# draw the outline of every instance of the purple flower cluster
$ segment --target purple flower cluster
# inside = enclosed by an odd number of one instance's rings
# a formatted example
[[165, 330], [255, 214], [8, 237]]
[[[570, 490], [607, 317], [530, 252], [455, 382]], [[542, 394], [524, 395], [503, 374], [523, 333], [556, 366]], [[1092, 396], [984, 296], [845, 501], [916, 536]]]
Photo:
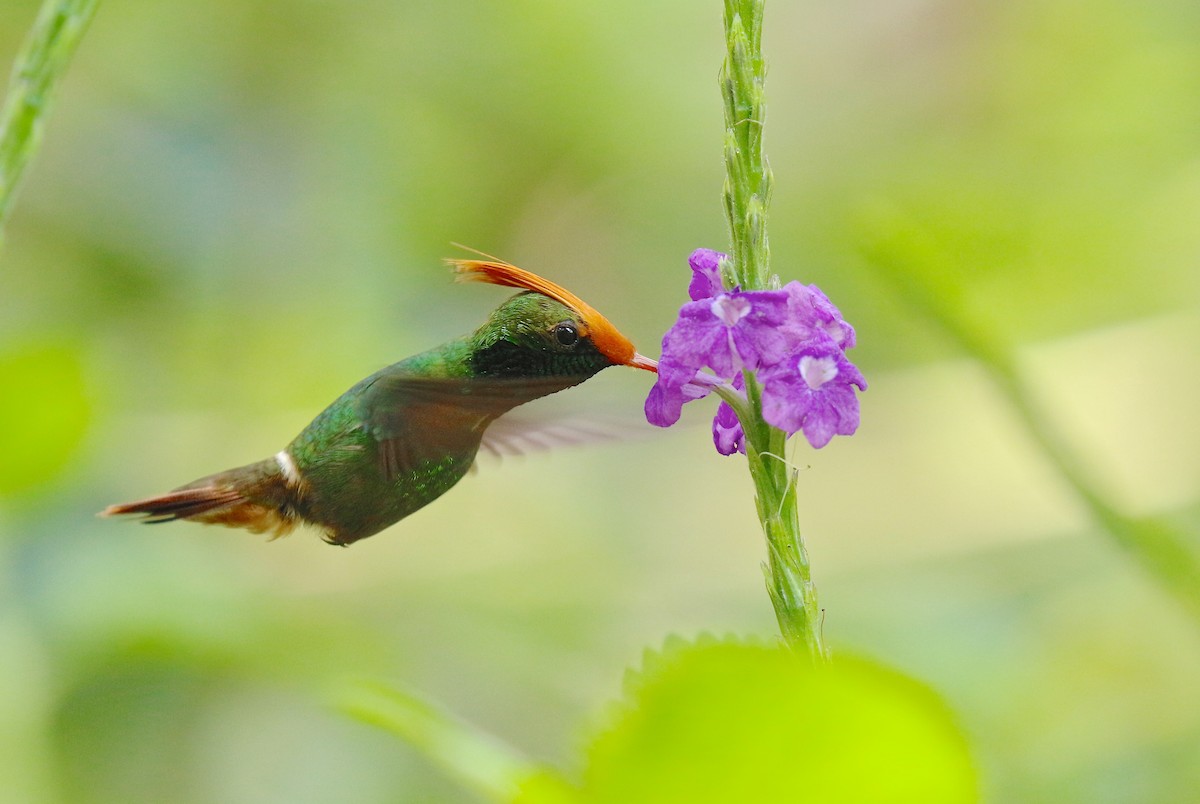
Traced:
[[[743, 390], [742, 370], [753, 371], [762, 387], [762, 416], [767, 423], [790, 434], [802, 431], [813, 448], [823, 447], [836, 435], [852, 435], [859, 425], [859, 405], [854, 389], [865, 390], [867, 385], [860, 371], [845, 357], [845, 350], [855, 346], [855, 331], [818, 287], [793, 281], [779, 290], [725, 290], [720, 273], [721, 253], [699, 248], [688, 258], [693, 275], [688, 291], [692, 301], [682, 306], [677, 322], [664, 335], [657, 379], [645, 403], [648, 422], [665, 428], [679, 420], [683, 403], [706, 396], [713, 385], [731, 382], [734, 389]], [[719, 453], [745, 452], [745, 435], [733, 409], [722, 401], [713, 423], [713, 438]], [[710, 368], [716, 377], [700, 372]]]

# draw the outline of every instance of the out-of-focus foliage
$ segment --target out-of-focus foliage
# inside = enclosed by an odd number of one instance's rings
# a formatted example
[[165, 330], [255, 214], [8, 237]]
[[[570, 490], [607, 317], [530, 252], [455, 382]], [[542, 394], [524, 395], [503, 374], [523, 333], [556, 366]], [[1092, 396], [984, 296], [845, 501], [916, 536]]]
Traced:
[[77, 46], [97, 6], [98, 0], [51, 0], [44, 2], [14, 62], [4, 96], [0, 100], [0, 244], [3, 238], [3, 228], [25, 170], [40, 146], [57, 84], [64, 76]]
[[[10, 218], [0, 263], [0, 355], [28, 368], [0, 374], [0, 781], [11, 800], [92, 802], [449, 801], [472, 799], [402, 743], [330, 710], [314, 689], [343, 674], [398, 679], [542, 762], [569, 770], [590, 720], [615, 696], [623, 670], [667, 633], [776, 631], [758, 567], [763, 552], [743, 467], [713, 456], [700, 409], [692, 431], [491, 465], [391, 531], [341, 551], [303, 533], [280, 542], [199, 526], [138, 527], [93, 519], [95, 510], [274, 453], [334, 396], [377, 367], [473, 328], [503, 293], [451, 284], [438, 261], [462, 241], [548, 275], [589, 299], [649, 354], [685, 296], [687, 254], [698, 245], [721, 248], [720, 4], [524, 0], [517, 2], [104, 2], [61, 88], [42, 149]], [[802, 515], [833, 652], [867, 653], [929, 684], [957, 715], [992, 801], [1177, 802], [1200, 788], [1200, 636], [1170, 598], [1105, 538], [1035, 447], [984, 373], [903, 297], [863, 244], [881, 207], [915, 222], [902, 256], [928, 287], [1014, 346], [1021, 369], [1115, 507], [1133, 516], [1162, 516], [1195, 537], [1200, 527], [1200, 312], [1200, 8], [1193, 2], [1026, 0], [1001, 4], [879, 1], [862, 4], [769, 3], [764, 46], [769, 59], [766, 147], [776, 179], [770, 224], [773, 266], [784, 278], [820, 283], [859, 331], [855, 358], [870, 380], [859, 434], [818, 453], [797, 449]], [[649, 376], [611, 370], [560, 401], [637, 417]], [[38, 3], [0, 3], [0, 61], [7, 70]]]
[[53, 479], [73, 455], [87, 427], [88, 407], [78, 348], [47, 344], [24, 347], [0, 356], [0, 375], [4, 392], [0, 397], [0, 442], [3, 446], [4, 460], [0, 464], [0, 497], [36, 489]]
[[487, 735], [407, 691], [356, 682], [343, 685], [337, 695], [340, 706], [355, 717], [398, 734], [458, 780], [492, 800], [540, 804], [579, 802], [833, 801], [970, 802], [978, 797], [975, 773], [964, 738], [944, 704], [932, 692], [902, 675], [865, 660], [842, 656], [831, 664], [814, 665], [812, 658], [782, 646], [751, 645], [735, 639], [717, 640], [706, 634], [694, 643], [672, 636], [662, 652], [646, 649], [640, 669], [626, 673], [624, 701], [611, 709], [586, 744], [578, 780], [568, 780], [562, 772], [530, 762]]
[[941, 702], [912, 681], [872, 663], [843, 657], [826, 667], [816, 667], [786, 650], [730, 644], [711, 644], [677, 651], [644, 672], [617, 721], [589, 748], [583, 799], [596, 802], [793, 801], [965, 802], [977, 800], [973, 771], [964, 741]]

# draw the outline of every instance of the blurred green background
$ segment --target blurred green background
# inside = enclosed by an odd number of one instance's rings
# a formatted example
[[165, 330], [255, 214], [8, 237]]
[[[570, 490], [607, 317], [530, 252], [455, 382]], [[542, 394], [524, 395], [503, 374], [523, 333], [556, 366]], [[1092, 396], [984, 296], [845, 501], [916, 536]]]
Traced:
[[[104, 2], [61, 89], [43, 147], [9, 223], [0, 266], [0, 793], [4, 801], [179, 802], [474, 801], [402, 743], [334, 712], [315, 691], [343, 676], [390, 678], [424, 692], [538, 758], [571, 769], [584, 734], [618, 693], [623, 670], [670, 633], [775, 633], [758, 565], [763, 552], [743, 463], [713, 453], [702, 409], [685, 426], [636, 440], [492, 464], [389, 532], [341, 551], [304, 532], [274, 544], [241, 532], [181, 525], [147, 528], [93, 519], [95, 510], [274, 453], [336, 394], [378, 367], [474, 328], [504, 293], [452, 284], [439, 262], [460, 241], [549, 276], [590, 300], [651, 355], [686, 291], [686, 255], [697, 246], [723, 247], [719, 3], [533, 0], [513, 2]], [[870, 380], [859, 434], [818, 452], [797, 448], [804, 524], [833, 649], [869, 654], [931, 684], [958, 714], [981, 770], [991, 801], [1182, 802], [1200, 790], [1200, 634], [1181, 608], [1099, 530], [984, 373], [896, 289], [916, 280], [1012, 346], [1042, 405], [1120, 511], [1167, 517], [1200, 542], [1200, 7], [1190, 0], [1025, 0], [1002, 4], [933, 2], [768, 3], [764, 44], [770, 63], [766, 147], [777, 178], [771, 221], [773, 266], [784, 277], [820, 283], [859, 330], [855, 358]], [[611, 370], [561, 400], [572, 408], [639, 413], [648, 376]], [[6, 71], [37, 11], [33, 0], [0, 3], [0, 58]], [[912, 241], [872, 230], [882, 207], [909, 223]], [[897, 277], [872, 246], [882, 238], [910, 273]]]

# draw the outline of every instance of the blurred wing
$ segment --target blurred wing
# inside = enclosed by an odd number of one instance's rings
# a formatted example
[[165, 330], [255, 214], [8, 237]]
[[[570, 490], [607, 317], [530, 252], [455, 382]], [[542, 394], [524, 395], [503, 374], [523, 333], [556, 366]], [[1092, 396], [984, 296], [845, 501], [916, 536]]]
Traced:
[[607, 442], [626, 441], [644, 437], [652, 431], [644, 422], [588, 416], [556, 417], [539, 417], [510, 413], [494, 421], [483, 434], [481, 449], [494, 457], [516, 456], [566, 447]]
[[479, 447], [484, 431], [494, 419], [523, 402], [562, 389], [562, 378], [518, 378], [514, 379], [425, 377], [406, 375], [386, 375], [376, 379], [363, 393], [360, 403], [360, 414], [366, 430], [376, 443], [381, 474], [390, 480], [417, 468], [423, 463], [448, 458], [472, 458]]

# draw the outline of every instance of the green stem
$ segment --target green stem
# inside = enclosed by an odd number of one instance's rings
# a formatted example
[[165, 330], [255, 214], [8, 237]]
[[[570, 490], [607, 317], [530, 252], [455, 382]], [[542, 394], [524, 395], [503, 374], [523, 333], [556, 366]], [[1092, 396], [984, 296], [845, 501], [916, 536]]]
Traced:
[[724, 22], [726, 37], [726, 56], [720, 75], [726, 130], [724, 152], [727, 175], [724, 187], [724, 199], [732, 243], [733, 270], [738, 284], [747, 289], [766, 288], [771, 282], [766, 216], [770, 200], [773, 177], [762, 150], [762, 135], [765, 118], [764, 88], [765, 64], [761, 51], [763, 0], [725, 0]]
[[98, 0], [46, 0], [15, 62], [3, 108], [0, 112], [0, 244], [3, 237], [3, 229], [17, 189], [26, 168], [39, 147], [54, 88], [65, 72], [72, 56], [98, 5]]
[[[745, 289], [763, 289], [778, 286], [778, 280], [770, 271], [766, 219], [773, 179], [761, 145], [765, 112], [764, 95], [765, 63], [760, 49], [764, 0], [725, 0], [726, 56], [720, 76], [726, 128], [724, 151], [727, 175], [723, 196], [731, 237], [731, 264], [722, 269], [732, 273], [731, 280]], [[757, 511], [767, 543], [766, 585], [783, 637], [792, 648], [806, 652], [817, 662], [829, 658], [820, 627], [821, 612], [798, 522], [795, 472], [785, 461], [786, 433], [767, 425], [761, 415], [761, 392], [753, 375], [746, 371], [746, 399], [718, 391], [736, 410], [746, 435], [748, 466], [755, 486]]]
[[752, 409], [750, 429], [745, 427], [748, 465], [756, 489], [756, 509], [767, 541], [768, 557], [763, 569], [768, 591], [782, 635], [793, 648], [806, 650], [815, 660], [822, 661], [829, 659], [821, 628], [821, 610], [818, 603], [816, 587], [812, 581], [808, 555], [800, 532], [796, 496], [797, 471], [785, 460], [786, 433], [766, 424], [761, 418], [761, 391], [753, 377], [747, 377], [747, 399]]
[[492, 736], [413, 695], [381, 684], [359, 682], [344, 686], [335, 694], [338, 708], [357, 719], [396, 734], [453, 777], [488, 800], [507, 802], [517, 800], [522, 792], [538, 791], [538, 800], [570, 800], [568, 785], [553, 773], [522, 756], [516, 750]]

